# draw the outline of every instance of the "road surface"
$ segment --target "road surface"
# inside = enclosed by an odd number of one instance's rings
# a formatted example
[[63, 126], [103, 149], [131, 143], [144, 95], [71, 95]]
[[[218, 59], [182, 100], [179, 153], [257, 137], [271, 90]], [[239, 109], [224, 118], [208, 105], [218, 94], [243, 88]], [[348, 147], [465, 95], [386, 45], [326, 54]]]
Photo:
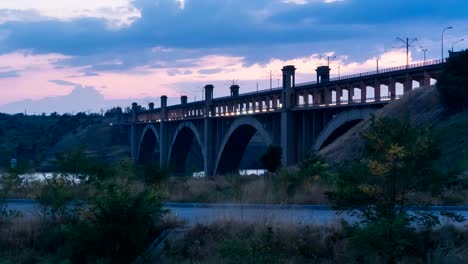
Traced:
[[[343, 218], [349, 220], [353, 219], [345, 215], [338, 215], [327, 206], [319, 205], [290, 206], [284, 205], [255, 205], [223, 204], [165, 203], [164, 207], [170, 210], [172, 215], [183, 221], [188, 225], [203, 224], [209, 224], [217, 221], [228, 220], [247, 222], [260, 222], [307, 224], [333, 224]], [[40, 209], [38, 203], [33, 200], [21, 200], [13, 199], [8, 201], [8, 208], [20, 211], [26, 215], [31, 215], [40, 214]], [[438, 212], [442, 210], [452, 210], [464, 216], [468, 220], [468, 206], [462, 206], [460, 207], [431, 207], [431, 211]], [[468, 224], [466, 220], [462, 225]]]

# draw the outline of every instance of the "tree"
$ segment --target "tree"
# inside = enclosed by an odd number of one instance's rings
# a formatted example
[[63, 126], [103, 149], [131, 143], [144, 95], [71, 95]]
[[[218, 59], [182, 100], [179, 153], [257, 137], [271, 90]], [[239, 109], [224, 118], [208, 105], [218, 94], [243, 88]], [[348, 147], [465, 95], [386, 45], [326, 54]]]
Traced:
[[[429, 229], [440, 223], [436, 215], [423, 209], [419, 210], [414, 209], [410, 215], [407, 209], [408, 205], [424, 205], [429, 203], [422, 194], [429, 193], [433, 196], [441, 193], [445, 187], [456, 182], [456, 175], [444, 175], [433, 168], [433, 164], [439, 154], [432, 136], [431, 129], [427, 127], [420, 128], [411, 126], [408, 118], [401, 119], [379, 118], [373, 116], [370, 120], [370, 126], [362, 133], [365, 141], [365, 153], [363, 158], [360, 162], [349, 164], [341, 169], [336, 177], [336, 190], [328, 194], [334, 208], [341, 212], [345, 212], [357, 217], [360, 221], [353, 229], [353, 237], [360, 247], [367, 245], [375, 252], [380, 252], [388, 257], [388, 262], [394, 262], [397, 257], [410, 250], [416, 250], [410, 246], [416, 241], [411, 241], [415, 224]], [[459, 217], [452, 214], [446, 213], [447, 216]]]
[[270, 172], [275, 172], [279, 169], [281, 165], [282, 153], [282, 149], [280, 146], [274, 145], [269, 145], [265, 153], [261, 156], [260, 161], [263, 166]]
[[449, 57], [438, 79], [437, 87], [442, 98], [446, 104], [449, 109], [453, 111], [460, 111], [467, 107], [468, 107], [468, 50], [455, 54]]

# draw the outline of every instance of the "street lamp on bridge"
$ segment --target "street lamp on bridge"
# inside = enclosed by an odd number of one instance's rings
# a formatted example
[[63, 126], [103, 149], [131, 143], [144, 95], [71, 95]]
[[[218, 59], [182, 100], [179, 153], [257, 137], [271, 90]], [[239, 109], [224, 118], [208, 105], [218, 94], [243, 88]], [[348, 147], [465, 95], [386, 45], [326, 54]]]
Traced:
[[464, 41], [464, 39], [461, 39], [452, 43], [451, 51], [454, 52], [454, 45], [460, 42]]
[[448, 27], [444, 28], [442, 32], [441, 43], [441, 58], [443, 62], [444, 59], [444, 35], [445, 31], [449, 29], [453, 29], [453, 27], [449, 26], [451, 27]]

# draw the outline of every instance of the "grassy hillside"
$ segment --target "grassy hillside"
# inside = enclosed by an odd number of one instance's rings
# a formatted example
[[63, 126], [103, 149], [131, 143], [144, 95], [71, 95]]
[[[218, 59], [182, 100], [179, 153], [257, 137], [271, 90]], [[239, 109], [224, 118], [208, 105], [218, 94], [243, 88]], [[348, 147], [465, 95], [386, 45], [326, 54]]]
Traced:
[[[376, 116], [395, 118], [408, 116], [413, 125], [428, 125], [433, 126], [434, 132], [439, 141], [440, 150], [442, 155], [439, 161], [439, 166], [444, 169], [457, 167], [468, 172], [468, 113], [467, 111], [451, 116], [447, 114], [441, 100], [438, 92], [435, 86], [416, 89], [407, 94], [400, 100], [391, 102], [383, 108], [376, 112]], [[361, 156], [364, 146], [361, 136], [363, 129], [367, 127], [369, 121], [363, 121], [351, 129], [331, 144], [322, 149], [319, 154], [330, 163], [341, 163]]]
[[46, 170], [50, 169], [55, 152], [63, 152], [82, 147], [87, 154], [107, 160], [114, 160], [128, 157], [130, 153], [128, 146], [127, 130], [121, 127], [108, 125], [119, 121], [114, 117], [106, 117], [96, 114], [91, 114], [79, 113], [75, 115], [66, 114], [62, 115], [54, 114], [50, 115], [30, 116], [19, 114], [14, 115], [0, 114], [0, 169], [9, 166], [9, 162], [11, 158], [16, 158], [19, 163], [31, 168]]

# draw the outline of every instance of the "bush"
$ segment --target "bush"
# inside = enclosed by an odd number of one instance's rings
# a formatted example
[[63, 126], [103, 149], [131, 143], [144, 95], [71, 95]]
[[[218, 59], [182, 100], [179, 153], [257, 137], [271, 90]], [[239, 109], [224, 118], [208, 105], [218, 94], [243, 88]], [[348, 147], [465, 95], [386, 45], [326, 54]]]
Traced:
[[454, 111], [460, 111], [467, 107], [468, 107], [468, 50], [466, 50], [450, 57], [448, 59], [438, 79], [437, 87], [442, 98], [446, 104], [448, 108]]
[[83, 263], [93, 261], [100, 260], [104, 263], [129, 263], [142, 253], [159, 231], [157, 228], [162, 216], [166, 211], [162, 209], [161, 199], [158, 192], [151, 190], [146, 190], [136, 193], [131, 193], [126, 183], [119, 185], [109, 185], [101, 192], [96, 197], [91, 200], [89, 210], [84, 210], [81, 215], [85, 220], [70, 228], [65, 230], [69, 242], [62, 251], [71, 259], [73, 263]]
[[[375, 252], [381, 258], [388, 259], [388, 263], [394, 263], [399, 258], [414, 250], [413, 225], [428, 231], [440, 223], [439, 217], [432, 212], [414, 209], [410, 216], [406, 209], [410, 205], [423, 205], [428, 203], [424, 194], [439, 195], [445, 187], [458, 181], [453, 175], [444, 175], [434, 169], [434, 161], [439, 156], [430, 128], [411, 127], [408, 119], [393, 119], [372, 117], [368, 128], [364, 131], [363, 135], [366, 145], [366, 151], [362, 161], [347, 165], [340, 170], [336, 179], [336, 190], [329, 193], [329, 197], [335, 209], [355, 216], [361, 221], [351, 228], [357, 250], [361, 252], [363, 247], [368, 247], [369, 251]], [[463, 217], [453, 213], [443, 213], [454, 221], [464, 221]]]
[[53, 221], [57, 221], [66, 217], [69, 209], [70, 204], [73, 200], [73, 196], [70, 189], [71, 183], [68, 178], [62, 175], [55, 174], [50, 177], [45, 179], [43, 183], [39, 188], [35, 198], [40, 205], [42, 209], [43, 215], [46, 220], [49, 216]]

